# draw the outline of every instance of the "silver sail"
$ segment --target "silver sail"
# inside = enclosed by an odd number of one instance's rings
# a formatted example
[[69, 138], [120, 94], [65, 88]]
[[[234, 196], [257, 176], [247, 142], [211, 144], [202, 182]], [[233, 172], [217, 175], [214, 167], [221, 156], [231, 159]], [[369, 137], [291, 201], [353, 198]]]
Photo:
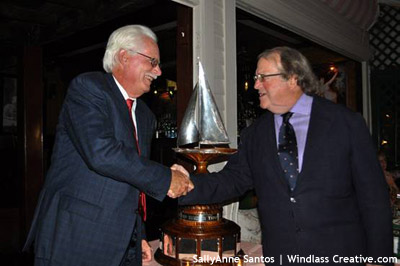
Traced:
[[201, 62], [199, 62], [199, 78], [189, 102], [188, 108], [186, 110], [178, 136], [177, 143], [178, 146], [194, 143], [213, 145], [218, 144], [229, 144], [229, 139], [218, 110], [203, 69]]
[[195, 143], [199, 141], [199, 133], [196, 121], [197, 114], [196, 110], [198, 105], [198, 93], [197, 84], [192, 94], [190, 99], [182, 121], [180, 130], [177, 139], [177, 145], [180, 146], [188, 144]]

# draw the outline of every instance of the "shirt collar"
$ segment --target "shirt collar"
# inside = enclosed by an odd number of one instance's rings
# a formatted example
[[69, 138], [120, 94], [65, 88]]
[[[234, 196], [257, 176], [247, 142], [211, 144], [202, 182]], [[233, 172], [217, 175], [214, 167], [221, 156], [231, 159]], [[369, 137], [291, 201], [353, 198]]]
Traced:
[[132, 99], [133, 101], [132, 109], [135, 110], [136, 110], [137, 103], [136, 98], [129, 97], [129, 96], [125, 90], [115, 77], [113, 75], [114, 80], [116, 83], [119, 89], [123, 96], [125, 101], [128, 99]]
[[304, 92], [295, 104], [291, 109], [290, 111], [294, 113], [298, 113], [306, 115], [310, 115], [311, 114], [311, 110], [313, 98], [312, 97], [307, 95]]

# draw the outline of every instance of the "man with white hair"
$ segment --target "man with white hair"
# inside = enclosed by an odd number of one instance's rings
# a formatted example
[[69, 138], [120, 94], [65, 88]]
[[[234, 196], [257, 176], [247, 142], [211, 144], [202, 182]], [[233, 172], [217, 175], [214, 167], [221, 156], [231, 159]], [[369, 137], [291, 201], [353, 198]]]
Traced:
[[155, 127], [155, 117], [145, 104], [138, 98], [150, 90], [150, 84], [162, 73], [159, 64], [160, 57], [155, 34], [149, 28], [139, 25], [130, 25], [118, 29], [112, 33], [109, 39], [103, 61], [103, 66], [107, 73], [96, 72], [81, 74], [71, 82], [60, 114], [51, 165], [40, 195], [33, 222], [24, 250], [28, 249], [35, 240], [35, 265], [69, 265], [73, 266], [88, 265], [104, 266], [133, 265], [141, 265], [143, 261], [151, 260], [151, 248], [144, 239], [143, 222], [146, 218], [145, 194], [161, 201], [167, 195], [174, 198], [185, 194], [194, 187], [185, 174], [149, 160], [150, 146]]

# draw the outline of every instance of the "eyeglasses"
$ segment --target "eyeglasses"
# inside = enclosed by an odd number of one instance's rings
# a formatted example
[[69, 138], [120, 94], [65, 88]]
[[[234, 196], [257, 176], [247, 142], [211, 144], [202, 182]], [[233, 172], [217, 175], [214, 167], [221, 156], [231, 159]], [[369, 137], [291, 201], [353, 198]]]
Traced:
[[150, 62], [152, 67], [154, 68], [158, 66], [159, 64], [160, 66], [160, 63], [158, 59], [154, 58], [139, 52], [128, 49], [128, 51], [138, 54], [145, 57], [149, 59]]
[[253, 78], [256, 83], [257, 79], [258, 81], [262, 82], [264, 78], [270, 77], [274, 76], [283, 75], [283, 73], [277, 73], [273, 74], [260, 74], [254, 75], [254, 77]]

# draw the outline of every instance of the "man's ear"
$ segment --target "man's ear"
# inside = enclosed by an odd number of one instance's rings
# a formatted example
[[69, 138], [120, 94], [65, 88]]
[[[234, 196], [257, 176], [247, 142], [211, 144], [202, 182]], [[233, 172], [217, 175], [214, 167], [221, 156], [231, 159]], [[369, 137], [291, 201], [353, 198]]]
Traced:
[[118, 61], [123, 65], [127, 63], [128, 59], [127, 51], [122, 49], [118, 52], [117, 57], [118, 57]]
[[297, 86], [298, 86], [298, 77], [297, 75], [293, 75], [289, 77], [288, 81], [291, 88], [293, 88]]

